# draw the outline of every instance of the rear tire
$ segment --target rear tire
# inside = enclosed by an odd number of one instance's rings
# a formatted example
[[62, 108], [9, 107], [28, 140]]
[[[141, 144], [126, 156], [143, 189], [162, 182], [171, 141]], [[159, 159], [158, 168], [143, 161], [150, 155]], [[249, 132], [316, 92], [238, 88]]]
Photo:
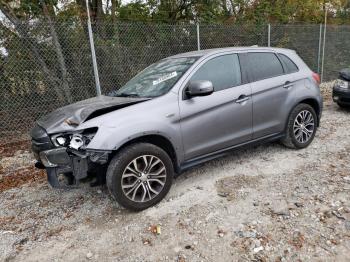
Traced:
[[314, 109], [310, 105], [301, 103], [297, 105], [292, 111], [288, 119], [285, 137], [281, 141], [286, 147], [295, 149], [299, 149], [306, 148], [313, 140], [316, 133], [318, 122], [317, 124], [318, 119]]
[[174, 174], [174, 170], [172, 162], [167, 153], [162, 149], [152, 144], [146, 143], [137, 143], [128, 146], [121, 150], [112, 160], [108, 168], [106, 178], [106, 183], [110, 193], [119, 204], [128, 209], [135, 211], [140, 211], [148, 208], [160, 202], [166, 195], [171, 187]]

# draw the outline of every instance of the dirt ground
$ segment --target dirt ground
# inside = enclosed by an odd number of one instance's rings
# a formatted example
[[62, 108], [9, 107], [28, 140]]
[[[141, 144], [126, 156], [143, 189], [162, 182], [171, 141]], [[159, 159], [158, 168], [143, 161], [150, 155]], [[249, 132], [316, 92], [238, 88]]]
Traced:
[[86, 185], [78, 189], [66, 190], [53, 190], [47, 185], [45, 174], [32, 168], [33, 158], [25, 146], [12, 146], [10, 150], [0, 147], [0, 261], [195, 261], [350, 261], [350, 111], [340, 109], [330, 101], [329, 87], [324, 93], [326, 101], [321, 125], [314, 141], [306, 150], [289, 150], [276, 143], [263, 145], [253, 148], [236, 151], [229, 156], [212, 161], [191, 170], [176, 179], [167, 197], [155, 207], [138, 213], [132, 213], [121, 208], [112, 200], [105, 187], [90, 188]]

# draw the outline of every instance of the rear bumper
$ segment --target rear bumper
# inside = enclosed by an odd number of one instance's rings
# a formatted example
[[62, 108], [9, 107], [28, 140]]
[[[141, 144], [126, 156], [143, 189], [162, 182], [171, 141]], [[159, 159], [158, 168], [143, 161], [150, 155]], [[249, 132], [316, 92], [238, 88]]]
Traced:
[[342, 89], [335, 87], [334, 86], [332, 97], [333, 97], [333, 101], [337, 103], [346, 105], [350, 105], [350, 89]]

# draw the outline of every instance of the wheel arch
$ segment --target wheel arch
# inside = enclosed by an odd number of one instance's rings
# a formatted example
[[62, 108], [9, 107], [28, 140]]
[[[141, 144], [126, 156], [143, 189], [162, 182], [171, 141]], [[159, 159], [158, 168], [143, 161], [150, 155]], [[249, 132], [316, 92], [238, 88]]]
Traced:
[[178, 173], [180, 169], [179, 168], [178, 157], [176, 151], [176, 150], [173, 144], [169, 139], [162, 135], [158, 134], [146, 134], [148, 135], [144, 135], [136, 137], [128, 141], [123, 144], [117, 149], [112, 151], [111, 158], [116, 154], [122, 149], [132, 144], [141, 143], [149, 143], [154, 145], [157, 146], [165, 151], [169, 156], [170, 157], [174, 167], [174, 172]]
[[296, 106], [297, 106], [300, 104], [307, 104], [311, 106], [314, 109], [317, 116], [317, 127], [319, 126], [320, 122], [321, 111], [321, 107], [319, 103], [315, 98], [309, 97], [301, 99], [293, 106], [289, 112], [288, 117], [286, 120], [285, 127], [286, 128], [287, 128], [288, 122], [289, 117], [292, 112]]
[[320, 120], [321, 107], [320, 107], [319, 103], [316, 99], [312, 98], [306, 98], [308, 99], [304, 99], [298, 102], [300, 103], [297, 104], [301, 104], [302, 103], [310, 105], [315, 111], [317, 116], [317, 126], [319, 126]]

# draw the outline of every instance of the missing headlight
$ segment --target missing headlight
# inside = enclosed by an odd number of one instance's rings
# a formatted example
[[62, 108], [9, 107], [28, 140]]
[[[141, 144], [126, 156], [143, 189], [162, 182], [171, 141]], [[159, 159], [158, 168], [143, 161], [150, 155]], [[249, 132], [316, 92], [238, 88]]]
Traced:
[[71, 139], [69, 145], [70, 148], [77, 150], [81, 148], [84, 144], [84, 139], [82, 135], [80, 134], [74, 134]]
[[58, 147], [67, 147], [76, 150], [83, 149], [87, 148], [86, 147], [91, 141], [95, 135], [97, 131], [97, 128], [90, 128], [85, 130], [84, 130], [71, 134], [57, 134], [52, 136], [51, 139], [55, 146]]
[[68, 147], [77, 150], [82, 149], [86, 149], [86, 148], [91, 141], [95, 135], [97, 131], [97, 128], [92, 128], [84, 130], [82, 133], [79, 133], [73, 134], [70, 140]]
[[56, 134], [52, 136], [51, 135], [51, 140], [56, 147], [62, 147], [67, 146], [70, 140], [70, 136], [72, 136], [69, 134]]

